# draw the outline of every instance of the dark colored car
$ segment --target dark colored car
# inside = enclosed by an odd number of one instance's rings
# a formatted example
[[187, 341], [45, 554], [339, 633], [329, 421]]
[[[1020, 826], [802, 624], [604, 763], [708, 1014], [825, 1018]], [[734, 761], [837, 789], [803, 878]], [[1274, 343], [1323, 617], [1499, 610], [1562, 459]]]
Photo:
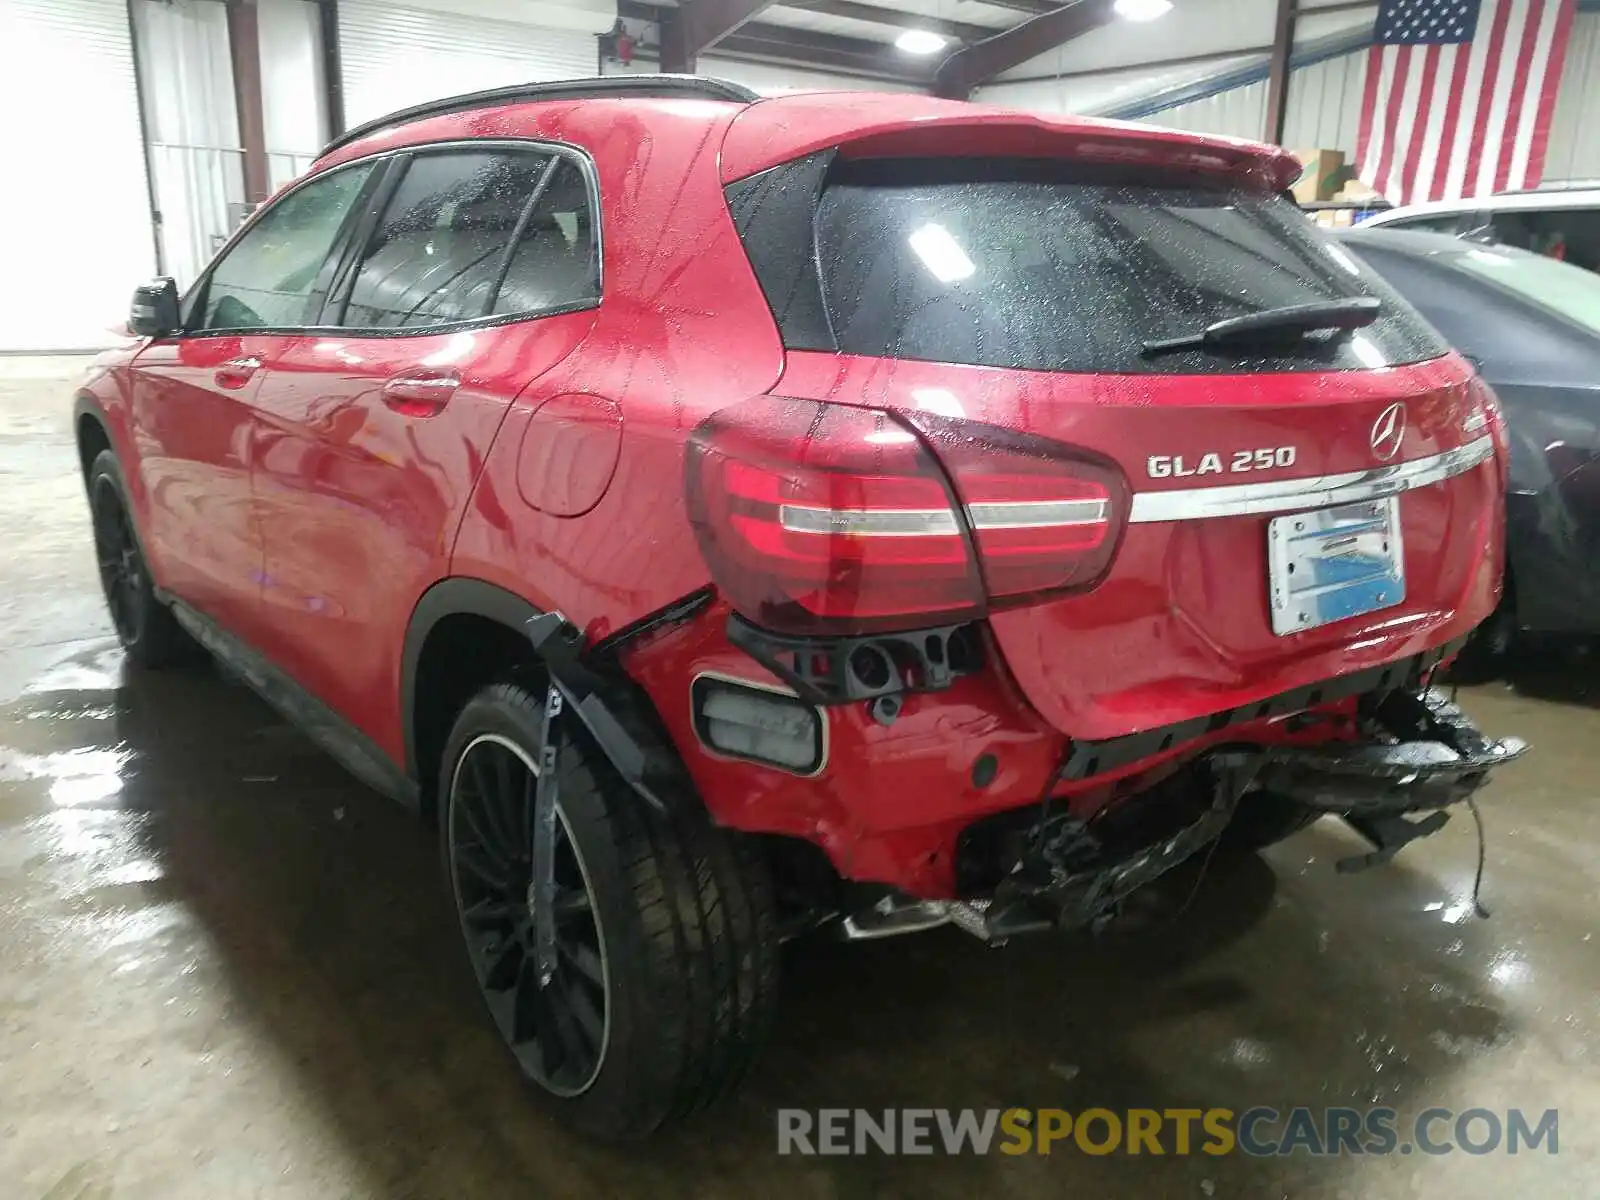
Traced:
[[434, 817], [467, 951], [490, 1012], [522, 1069], [574, 1122], [607, 1135], [638, 1136], [724, 1092], [749, 1061], [773, 1012], [779, 941], [823, 922], [862, 938], [953, 922], [986, 940], [1108, 921], [1128, 894], [1219, 837], [1264, 845], [1326, 812], [1345, 815], [1385, 858], [1474, 791], [1518, 746], [1486, 740], [1428, 684], [1498, 601], [1504, 514], [1502, 423], [1492, 394], [1424, 321], [1279, 195], [1299, 166], [1278, 148], [901, 95], [817, 94], [768, 99], [707, 80], [637, 77], [507, 89], [428, 104], [351, 132], [250, 220], [179, 303], [170, 281], [139, 290], [127, 346], [107, 356], [77, 399], [77, 428], [105, 589], [129, 657], [156, 666], [197, 637], [368, 781]]
[[1516, 629], [1561, 634], [1600, 634], [1600, 275], [1510, 246], [1479, 245], [1440, 235], [1373, 229], [1341, 234], [1343, 242], [1376, 269], [1456, 347], [1472, 359], [1501, 400], [1510, 433], [1506, 589], [1501, 608], [1485, 628], [1481, 648], [1486, 659], [1503, 650]]

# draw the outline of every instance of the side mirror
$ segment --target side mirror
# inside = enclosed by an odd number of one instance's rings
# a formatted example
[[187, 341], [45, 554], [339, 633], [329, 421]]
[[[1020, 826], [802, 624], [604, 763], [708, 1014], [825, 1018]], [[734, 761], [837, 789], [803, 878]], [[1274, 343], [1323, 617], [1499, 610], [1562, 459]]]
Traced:
[[171, 277], [160, 277], [137, 288], [132, 299], [128, 324], [130, 332], [136, 336], [160, 338], [179, 332], [181, 325], [179, 295], [175, 280]]

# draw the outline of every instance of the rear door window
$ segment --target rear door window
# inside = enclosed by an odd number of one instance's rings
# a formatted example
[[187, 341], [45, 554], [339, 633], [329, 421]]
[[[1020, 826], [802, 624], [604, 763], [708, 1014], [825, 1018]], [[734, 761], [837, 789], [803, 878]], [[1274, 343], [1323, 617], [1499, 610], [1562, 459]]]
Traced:
[[553, 311], [592, 302], [599, 297], [599, 253], [593, 211], [584, 174], [574, 159], [558, 159], [555, 169], [527, 217], [505, 269], [492, 309], [496, 315], [528, 312]]
[[[1367, 368], [1437, 357], [1447, 349], [1435, 333], [1363, 264], [1316, 229], [1295, 206], [1275, 194], [1172, 177], [1041, 160], [894, 160], [837, 161], [829, 172], [815, 219], [823, 303], [836, 348], [846, 353], [1061, 372], [1234, 372]], [[1378, 321], [1352, 335], [1311, 335], [1289, 347], [1145, 353], [1144, 342], [1193, 334], [1214, 322], [1287, 305], [1370, 296], [1384, 301]]]
[[573, 158], [549, 151], [498, 149], [426, 152], [411, 158], [362, 251], [338, 325], [361, 328], [423, 329], [494, 316], [534, 315], [594, 302], [598, 297], [598, 260], [593, 197], [584, 172]]
[[341, 325], [360, 327], [425, 327], [473, 319], [486, 312], [501, 260], [512, 240], [522, 214], [551, 158], [540, 153], [451, 152], [420, 154], [410, 160], [362, 254]]

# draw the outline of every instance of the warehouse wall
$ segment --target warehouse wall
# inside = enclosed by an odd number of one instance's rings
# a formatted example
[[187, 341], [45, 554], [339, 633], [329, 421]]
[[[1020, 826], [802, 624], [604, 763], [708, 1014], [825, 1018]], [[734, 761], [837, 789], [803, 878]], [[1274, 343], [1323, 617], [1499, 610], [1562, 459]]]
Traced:
[[302, 174], [328, 139], [319, 12], [313, 0], [258, 0], [259, 41], [262, 69], [265, 137], [273, 189]]
[[[1004, 83], [984, 89], [980, 99], [1044, 111], [1071, 111], [1128, 118], [1188, 131], [1258, 138], [1264, 133], [1266, 100], [1265, 54], [1219, 58], [1189, 69], [1189, 77], [1137, 68], [1103, 72], [1067, 79]], [[1317, 46], [1338, 46], [1360, 36], [1349, 31], [1308, 39], [1297, 37], [1297, 53], [1315, 59], [1290, 72], [1284, 143], [1290, 147], [1332, 147], [1354, 156], [1368, 57], [1365, 46], [1330, 56], [1315, 54]], [[1549, 134], [1545, 180], [1600, 179], [1600, 0], [1580, 0]], [[1313, 28], [1326, 30], [1336, 15], [1327, 15]]]
[[1250, 55], [1235, 55], [1167, 68], [1138, 67], [1089, 71], [1083, 74], [1049, 78], [1002, 81], [976, 89], [973, 100], [1031, 111], [1099, 115], [1152, 95], [1192, 85], [1251, 64], [1255, 59]]
[[400, 108], [444, 96], [520, 82], [553, 80], [596, 73], [596, 45], [594, 33], [420, 7], [400, 7], [374, 0], [343, 0], [338, 9], [347, 122], [352, 125]]
[[865, 90], [889, 92], [918, 92], [922, 90], [910, 84], [818, 71], [806, 70], [786, 65], [741, 61], [702, 55], [697, 62], [697, 74], [721, 78], [744, 85], [765, 96], [800, 90]]
[[1573, 27], [1547, 148], [1546, 179], [1600, 179], [1600, 9], [1578, 12]]
[[[1228, 76], [1244, 68], [1263, 63], [1273, 38], [1276, 0], [1185, 0], [1169, 14], [1147, 25], [1117, 20], [1002, 74], [995, 82], [978, 90], [973, 99], [1037, 111], [1117, 115], [1149, 98]], [[1343, 4], [1341, 0], [1308, 0], [1296, 28], [1296, 50], [1372, 27], [1377, 4], [1319, 14], [1317, 7]], [[1218, 126], [1248, 121], [1256, 106], [1252, 98], [1242, 97], [1176, 115], [1178, 126], [1218, 132], [1235, 132]], [[1247, 136], [1260, 136], [1262, 123], [1256, 120]]]
[[81, 349], [107, 344], [111, 327], [125, 319], [133, 288], [154, 273], [154, 245], [128, 15], [124, 0], [0, 0], [0, 147], [5, 175], [0, 191], [0, 228], [6, 231], [5, 287], [0, 289], [0, 351]]

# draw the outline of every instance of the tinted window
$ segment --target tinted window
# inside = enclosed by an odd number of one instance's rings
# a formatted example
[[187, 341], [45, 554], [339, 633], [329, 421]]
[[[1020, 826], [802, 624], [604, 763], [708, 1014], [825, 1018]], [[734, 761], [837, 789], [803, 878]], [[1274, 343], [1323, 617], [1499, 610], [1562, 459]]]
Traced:
[[312, 288], [345, 219], [358, 197], [372, 168], [362, 164], [315, 179], [288, 194], [263, 213], [217, 263], [207, 282], [197, 329], [236, 329], [306, 325]]
[[[823, 193], [817, 218], [817, 247], [824, 300], [839, 350], [848, 353], [1054, 371], [1221, 372], [1354, 368], [1414, 361], [1443, 354], [1445, 346], [1372, 272], [1315, 228], [1294, 205], [1273, 194], [1033, 160], [867, 160], [836, 163]], [[1286, 305], [1376, 295], [1385, 302], [1378, 321], [1353, 336], [1314, 335], [1268, 354], [1257, 346], [1146, 355], [1143, 342], [1192, 334], [1217, 321]]]
[[428, 326], [480, 317], [489, 311], [502, 263], [528, 204], [552, 159], [550, 155], [528, 152], [449, 152], [418, 155], [411, 160], [366, 248], [354, 280], [342, 325], [364, 327]]
[[1600, 211], [1592, 209], [1506, 210], [1493, 214], [1494, 240], [1594, 271], [1600, 271]]
[[591, 302], [599, 297], [599, 258], [592, 211], [584, 174], [575, 161], [562, 157], [533, 206], [506, 269], [491, 311], [496, 314], [543, 311]]

